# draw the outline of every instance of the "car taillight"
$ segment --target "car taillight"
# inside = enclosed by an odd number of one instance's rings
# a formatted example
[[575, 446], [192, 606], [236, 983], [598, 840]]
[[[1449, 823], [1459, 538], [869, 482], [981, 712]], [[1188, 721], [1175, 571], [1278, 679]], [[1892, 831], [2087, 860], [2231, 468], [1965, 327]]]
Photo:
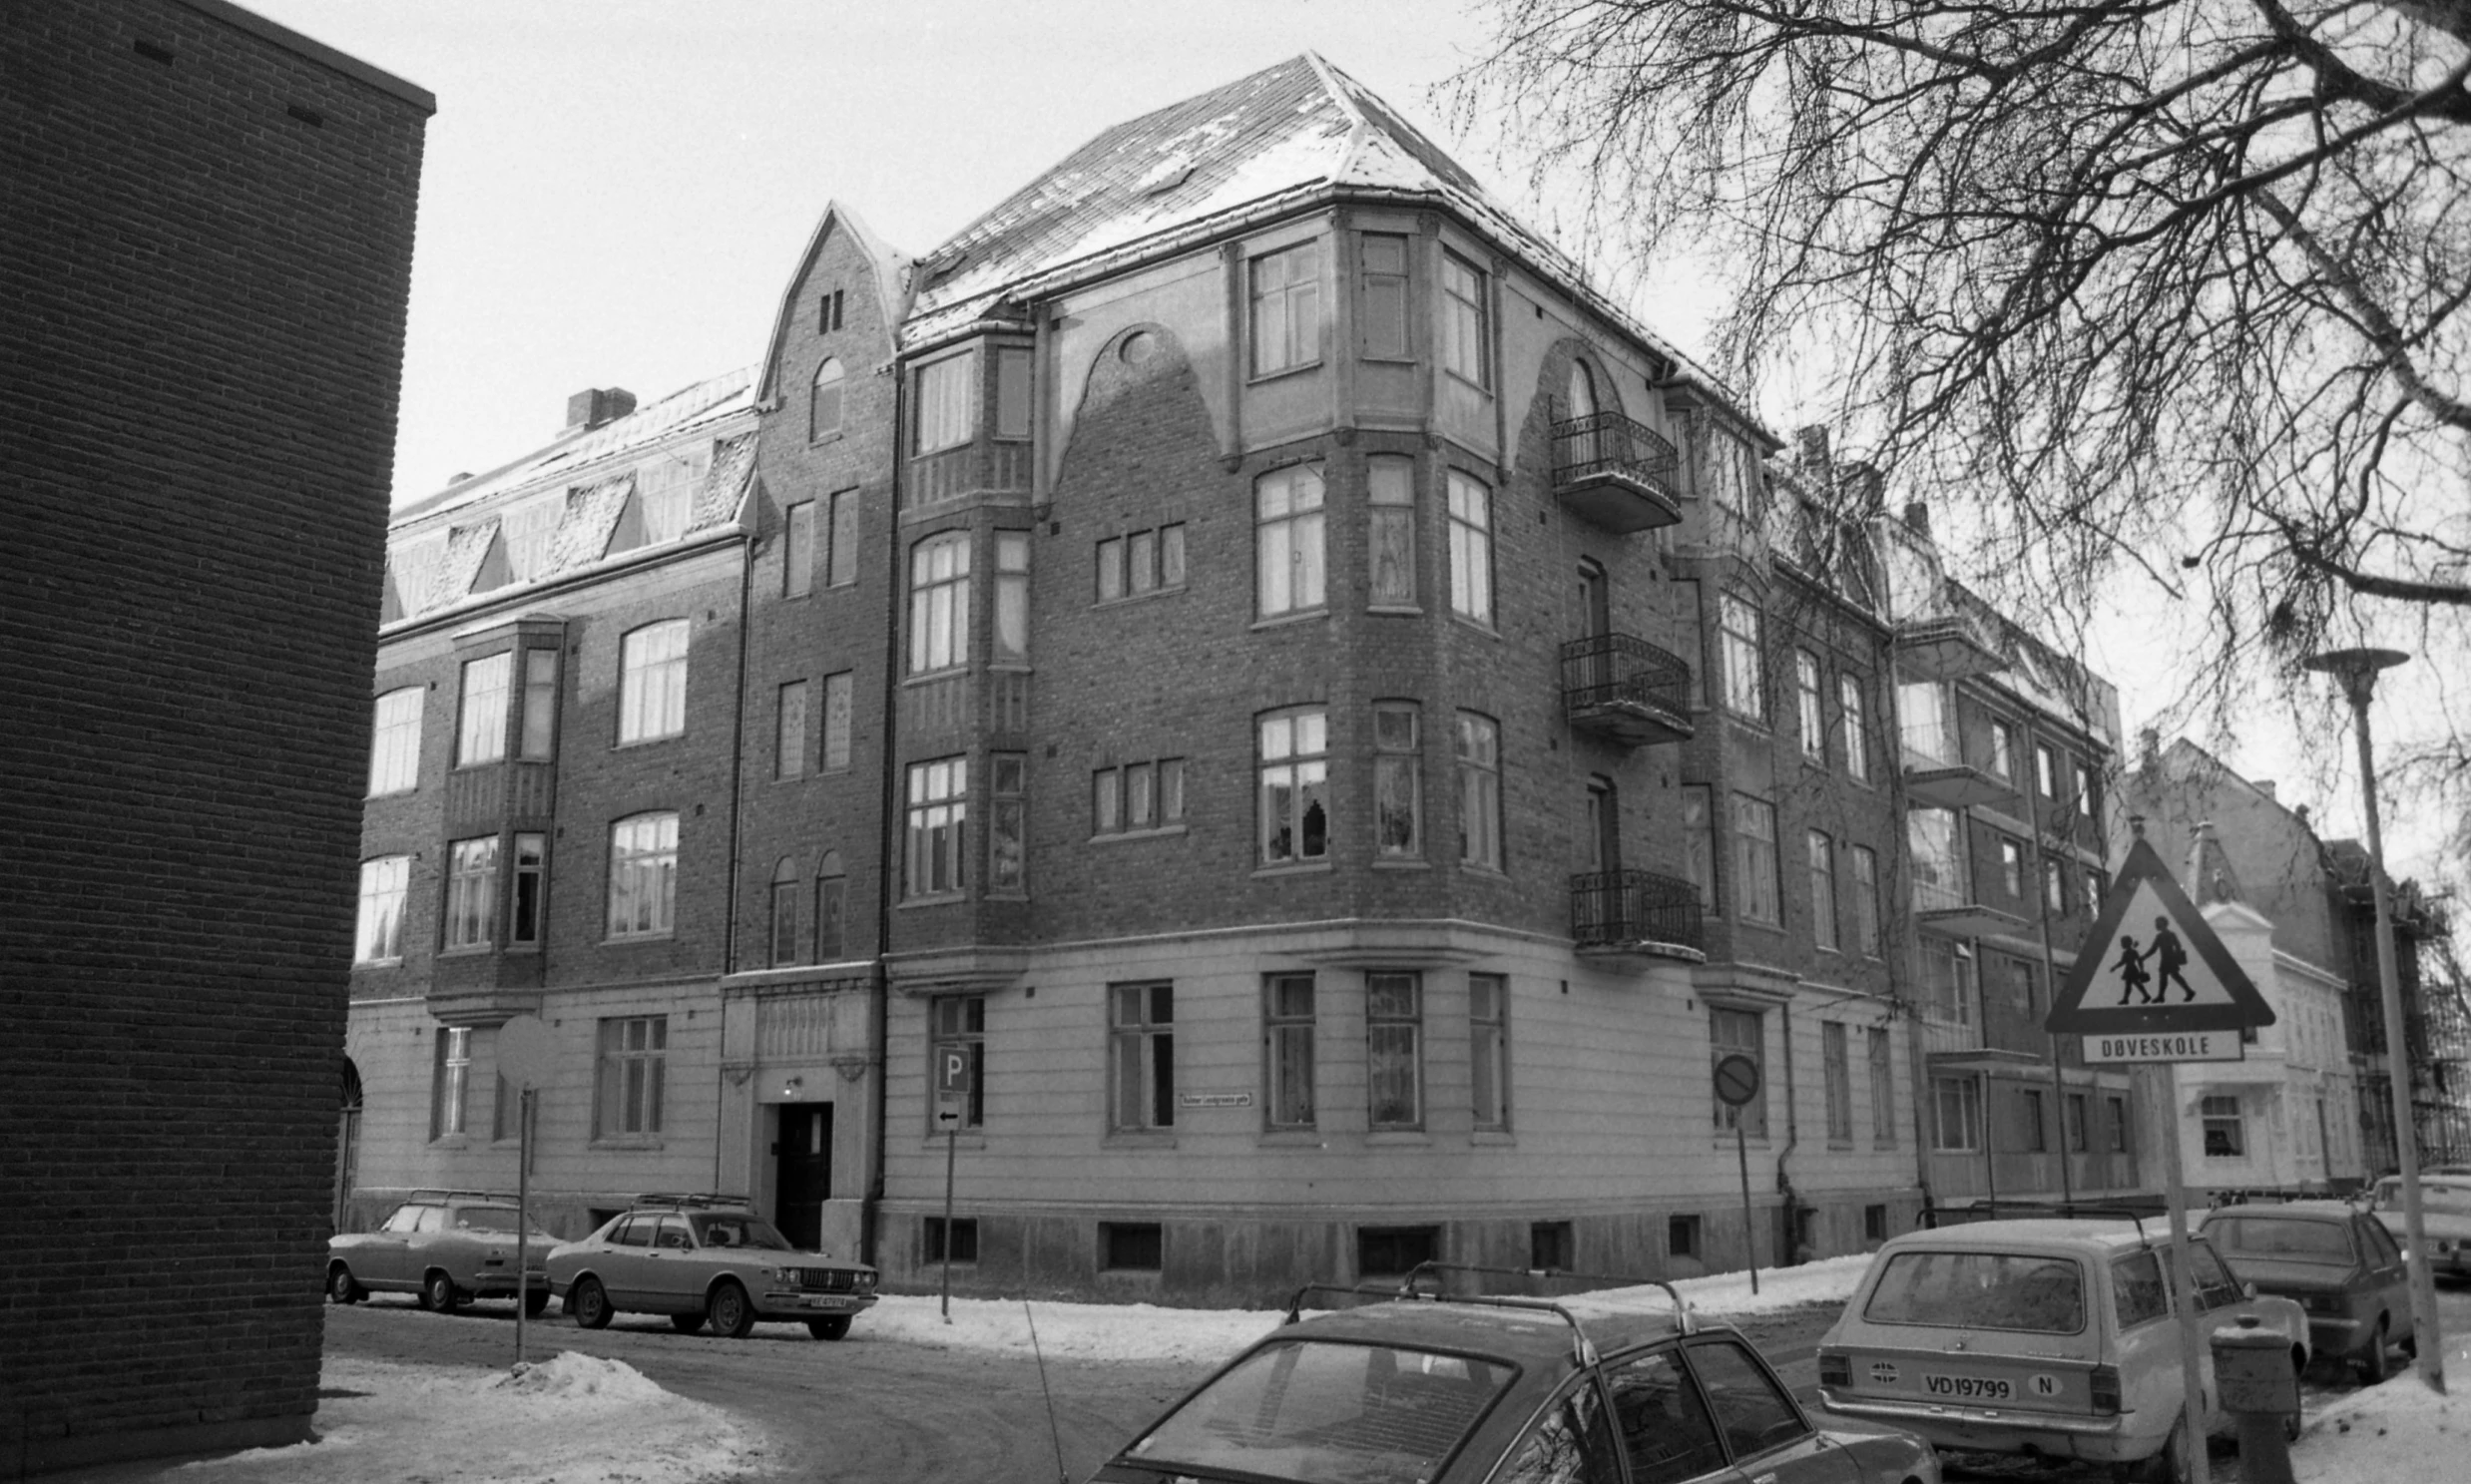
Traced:
[[1851, 1383], [1851, 1369], [1850, 1358], [1846, 1354], [1821, 1351], [1818, 1357], [1818, 1371], [1819, 1383], [1823, 1386], [1849, 1387]]
[[2305, 1311], [2317, 1313], [2337, 1313], [2341, 1310], [2342, 1302], [2339, 1295], [2325, 1294], [2307, 1294], [2301, 1296], [2300, 1302]]
[[2122, 1410], [2122, 1389], [2120, 1372], [2117, 1367], [2109, 1365], [2096, 1365], [2090, 1374], [2090, 1391], [2093, 1411], [2100, 1415], [2116, 1415]]

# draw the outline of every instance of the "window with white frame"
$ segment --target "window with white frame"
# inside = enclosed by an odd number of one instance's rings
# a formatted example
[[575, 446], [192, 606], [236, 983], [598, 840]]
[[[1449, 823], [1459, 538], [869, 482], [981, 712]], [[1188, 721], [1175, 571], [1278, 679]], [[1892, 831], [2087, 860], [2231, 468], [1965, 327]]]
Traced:
[[1321, 244], [1314, 242], [1252, 257], [1249, 263], [1250, 372], [1257, 377], [1311, 364], [1319, 360]]
[[1738, 1126], [1747, 1137], [1764, 1138], [1767, 1133], [1767, 1096], [1764, 1054], [1763, 1015], [1757, 1011], [1711, 1007], [1710, 1012], [1712, 1068], [1733, 1054], [1744, 1056], [1759, 1070], [1758, 1089], [1748, 1101], [1735, 1107], [1712, 1096], [1715, 1129], [1730, 1133]]
[[412, 686], [389, 692], [375, 701], [367, 796], [375, 797], [414, 790], [417, 786], [422, 718], [425, 698], [424, 687]]
[[1763, 616], [1759, 609], [1737, 593], [1726, 592], [1720, 597], [1720, 619], [1724, 705], [1749, 720], [1764, 722], [1767, 716], [1762, 672]]
[[2013, 725], [2005, 722], [1993, 722], [1990, 731], [1992, 772], [1999, 778], [2012, 784], [2017, 781], [2017, 731]]
[[1001, 346], [994, 351], [995, 381], [995, 414], [994, 437], [1004, 440], [1026, 440], [1031, 436], [1033, 417], [1033, 354], [1028, 346]]
[[1849, 1027], [1839, 1022], [1823, 1022], [1821, 1026], [1823, 1087], [1826, 1116], [1826, 1136], [1831, 1145], [1850, 1145], [1853, 1134], [1849, 1055]]
[[512, 659], [511, 651], [480, 658], [461, 665], [460, 710], [456, 763], [460, 767], [501, 761], [505, 755]]
[[1421, 859], [1421, 748], [1419, 708], [1414, 703], [1376, 703], [1373, 709], [1374, 754], [1374, 815], [1377, 858], [1398, 860]]
[[1972, 891], [1957, 817], [1952, 810], [1937, 808], [1914, 808], [1907, 811], [1908, 855], [1912, 881], [1913, 905], [1917, 910], [1938, 910], [1962, 905], [1971, 899]]
[[1121, 1133], [1173, 1129], [1175, 1118], [1174, 990], [1172, 983], [1111, 984], [1109, 993], [1111, 1050], [1111, 1128]]
[[819, 364], [810, 385], [809, 441], [818, 441], [838, 434], [842, 430], [845, 369], [838, 357], [828, 357]]
[[1373, 1131], [1419, 1129], [1423, 1122], [1421, 1069], [1423, 1012], [1420, 975], [1413, 972], [1371, 972], [1366, 974], [1366, 1009], [1368, 1108], [1369, 1126]]
[[994, 606], [991, 659], [998, 665], [1019, 666], [1028, 664], [1030, 575], [1030, 539], [1027, 531], [1011, 530], [994, 533]]
[[784, 512], [782, 545], [783, 557], [782, 597], [805, 597], [811, 592], [815, 568], [816, 510], [814, 501], [802, 501], [789, 505]]
[[397, 962], [401, 959], [404, 909], [407, 896], [410, 857], [397, 854], [363, 861], [360, 868], [354, 962], [369, 964]]
[[1313, 974], [1273, 974], [1264, 979], [1264, 1015], [1266, 1127], [1273, 1130], [1313, 1128], [1316, 1119], [1314, 1089], [1316, 1006]]
[[906, 897], [915, 898], [955, 894], [965, 889], [968, 759], [954, 756], [908, 765], [904, 889]]
[[808, 700], [809, 692], [808, 683], [802, 680], [781, 684], [776, 690], [774, 778], [780, 780], [797, 779], [805, 774]]
[[609, 937], [616, 939], [668, 936], [674, 929], [680, 817], [671, 811], [640, 814], [618, 821], [612, 826], [609, 883]]
[[1920, 945], [1925, 1013], [1945, 1024], [1971, 1026], [1976, 995], [1976, 967], [1970, 945], [1951, 942], [1935, 935], [1923, 935]]
[[956, 669], [967, 662], [969, 637], [971, 541], [967, 532], [950, 532], [923, 540], [912, 549], [910, 580], [908, 671], [914, 676]]
[[1170, 757], [1128, 763], [1093, 771], [1092, 805], [1093, 835], [1143, 832], [1171, 828], [1183, 824], [1185, 807], [1184, 758]]
[[1318, 707], [1272, 714], [1261, 719], [1258, 726], [1259, 781], [1259, 859], [1265, 866], [1326, 859], [1328, 850], [1327, 755], [1326, 713]]
[[847, 896], [847, 878], [841, 858], [836, 851], [826, 850], [818, 866], [815, 899], [815, 961], [821, 963], [839, 962], [843, 957]]
[[508, 938], [511, 945], [538, 946], [544, 925], [546, 878], [546, 835], [538, 832], [518, 832], [513, 837], [513, 872], [512, 913]]
[[2044, 905], [2050, 913], [2064, 915], [2068, 909], [2065, 862], [2046, 856], [2043, 865], [2043, 889]]
[[1982, 1148], [1981, 1088], [1979, 1082], [1970, 1077], [1933, 1079], [1935, 1113], [1934, 1148], [1944, 1152], [1976, 1152]]
[[974, 437], [976, 408], [975, 351], [967, 351], [919, 367], [914, 381], [916, 430], [913, 452], [923, 455], [969, 442]]
[[1444, 369], [1477, 387], [1489, 387], [1488, 274], [1455, 253], [1445, 251], [1442, 268], [1443, 293], [1440, 358]]
[[1839, 947], [1838, 915], [1833, 842], [1825, 832], [1810, 830], [1806, 836], [1806, 857], [1811, 900], [1813, 946], [1832, 952]]
[[769, 964], [775, 967], [799, 963], [799, 908], [802, 893], [795, 857], [785, 856], [777, 861], [768, 888], [766, 935]]
[[2003, 892], [2011, 899], [2023, 899], [2026, 894], [2023, 843], [2012, 838], [2002, 837], [2000, 841], [2001, 879]]
[[1299, 464], [1265, 473], [1256, 482], [1256, 613], [1262, 619], [1321, 609], [1325, 603], [1324, 535], [1324, 483], [1317, 465]]
[[450, 843], [443, 945], [448, 950], [484, 948], [494, 946], [498, 883], [499, 838], [493, 835], [456, 841]]
[[1855, 930], [1853, 949], [1866, 956], [1876, 958], [1882, 956], [1882, 920], [1877, 852], [1869, 846], [1855, 845], [1849, 847], [1849, 868]]
[[844, 587], [856, 582], [858, 547], [857, 523], [858, 491], [851, 489], [834, 492], [827, 497], [826, 526], [825, 581], [827, 587]]
[[663, 1131], [666, 1072], [667, 1016], [607, 1018], [599, 1022], [599, 1047], [593, 1137], [598, 1140], [655, 1137]]
[[1488, 625], [1494, 622], [1493, 526], [1491, 490], [1480, 481], [1454, 468], [1447, 477], [1451, 602], [1453, 613]]
[[1474, 713], [1460, 711], [1456, 720], [1456, 751], [1460, 799], [1460, 860], [1465, 863], [1497, 870], [1502, 868], [1501, 766], [1498, 723]]
[[2210, 1095], [2201, 1098], [2203, 1152], [2206, 1158], [2245, 1158], [2244, 1128], [2239, 1097], [2232, 1095]]
[[1414, 488], [1414, 459], [1400, 456], [1375, 456], [1367, 460], [1369, 603], [1374, 607], [1411, 608], [1417, 605]]
[[846, 770], [851, 764], [853, 678], [850, 673], [845, 672], [824, 677], [823, 731], [821, 765], [826, 772]]
[[2060, 769], [2059, 758], [2053, 748], [2046, 744], [2037, 743], [2035, 747], [2036, 782], [2037, 790], [2043, 797], [2056, 799], [2058, 793]]
[[678, 619], [651, 624], [628, 633], [622, 642], [619, 742], [625, 744], [682, 736], [685, 728], [689, 648], [689, 621]]
[[1468, 975], [1471, 1095], [1474, 1129], [1481, 1131], [1500, 1131], [1509, 1128], [1510, 1101], [1507, 1035], [1508, 981], [1503, 975], [1474, 973]]
[[1896, 1142], [1896, 1114], [1892, 1053], [1888, 1030], [1874, 1026], [1866, 1031], [1869, 1080], [1869, 1092], [1873, 1126], [1873, 1143], [1875, 1148], [1892, 1148]]
[[442, 1027], [436, 1032], [434, 1048], [432, 1114], [429, 1133], [431, 1141], [466, 1134], [471, 1055], [471, 1029], [464, 1027]]
[[1846, 774], [1854, 779], [1868, 781], [1871, 776], [1865, 695], [1861, 677], [1842, 673], [1839, 678], [1839, 700], [1842, 750]]
[[690, 519], [694, 492], [708, 466], [708, 455], [691, 450], [664, 454], [649, 461], [637, 470], [635, 499], [641, 539], [636, 545], [654, 545], [670, 542], [684, 534]]
[[1103, 539], [1096, 544], [1096, 600], [1102, 603], [1185, 587], [1187, 583], [1186, 526], [1180, 522]]
[[1806, 759], [1824, 765], [1826, 752], [1821, 670], [1817, 657], [1807, 650], [1795, 649], [1795, 678], [1801, 750]]
[[987, 890], [1000, 894], [1017, 894], [1026, 890], [1026, 753], [997, 751], [989, 756]]
[[1408, 328], [1408, 238], [1402, 235], [1365, 233], [1358, 236], [1359, 269], [1358, 329], [1362, 356], [1372, 359], [1406, 359], [1411, 353]]
[[1779, 877], [1775, 812], [1773, 803], [1736, 792], [1731, 800], [1739, 916], [1751, 921], [1780, 926]]
[[524, 650], [524, 680], [519, 732], [519, 756], [525, 760], [546, 761], [554, 756], [558, 692], [559, 652], [551, 647], [534, 647]]

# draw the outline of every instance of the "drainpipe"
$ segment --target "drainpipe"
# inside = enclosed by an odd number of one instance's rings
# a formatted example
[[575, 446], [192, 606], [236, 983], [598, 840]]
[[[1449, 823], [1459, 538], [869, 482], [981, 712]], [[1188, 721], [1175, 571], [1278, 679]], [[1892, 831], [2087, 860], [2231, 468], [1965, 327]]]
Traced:
[[[2024, 791], [2032, 876], [2028, 884], [2036, 899], [2046, 1009], [2058, 991], [2046, 875], [2047, 865], [2038, 800], [2031, 784]], [[2058, 1034], [2045, 1031], [2055, 1100], [2053, 1114], [2058, 1124], [2056, 1150], [2064, 1206], [2073, 1203], [2073, 1176], [2067, 1126], [2067, 1091], [2062, 1060], [2062, 1041]], [[2024, 745], [2028, 758], [2039, 755], [2039, 733], [2031, 712], [2024, 713]], [[2080, 951], [2099, 948], [2098, 944], [2080, 943]], [[2054, 764], [2054, 785], [2060, 781]]]
[[1783, 1231], [1775, 1265], [1799, 1265], [1799, 1249], [1798, 1202], [1787, 1167], [1798, 1141], [1796, 1083], [1794, 1067], [1791, 1008], [1788, 1004], [1780, 1008], [1782, 1039], [1786, 1141], [1776, 1159], [1776, 1187], [1782, 1197], [1781, 1219]]
[[[1883, 708], [1896, 745], [1889, 759], [1891, 796], [1896, 820], [1890, 836], [1888, 902], [1897, 909], [1883, 913], [1888, 963], [1905, 962], [1904, 988], [1910, 988], [1918, 976], [1919, 934], [1911, 929], [1913, 908], [1909, 862], [1911, 805], [1903, 781], [1904, 744], [1900, 698], [1901, 681], [1895, 669], [1892, 637], [1880, 672], [1887, 678]], [[1935, 1089], [1928, 1070], [1926, 1032], [1918, 1000], [1908, 1001], [1891, 975], [1890, 993], [1906, 1017], [1916, 1180], [1925, 1212], [1935, 1207], [1931, 1178], [1932, 1127], [1928, 1112], [1934, 1105]]]
[[888, 1140], [887, 1050], [889, 985], [886, 963], [892, 915], [894, 825], [897, 806], [895, 749], [900, 648], [900, 604], [903, 549], [899, 538], [906, 410], [897, 318], [890, 328], [894, 343], [891, 364], [894, 398], [886, 541], [887, 594], [884, 609], [884, 664], [879, 780], [879, 837], [876, 870], [876, 947], [870, 992], [868, 1069], [871, 1079], [871, 1168], [861, 1213], [861, 1260], [880, 1269], [880, 1230]]
[[[725, 919], [723, 976], [738, 968], [739, 953], [743, 812], [743, 720], [748, 701], [746, 684], [749, 667], [748, 651], [753, 638], [752, 559], [755, 537], [751, 531], [741, 531], [740, 540], [741, 576], [736, 698], [732, 746], [730, 842]], [[727, 990], [717, 1011], [721, 1026], [722, 1054], [716, 1065], [716, 1124], [712, 1191], [730, 1190], [723, 1171], [723, 1138], [719, 1130], [720, 1114], [728, 1095], [727, 1048]], [[748, 1158], [753, 1156], [756, 1137], [755, 1116], [750, 1107]], [[760, 484], [759, 467], [748, 493]], [[750, 1196], [760, 1180], [749, 1180]]]

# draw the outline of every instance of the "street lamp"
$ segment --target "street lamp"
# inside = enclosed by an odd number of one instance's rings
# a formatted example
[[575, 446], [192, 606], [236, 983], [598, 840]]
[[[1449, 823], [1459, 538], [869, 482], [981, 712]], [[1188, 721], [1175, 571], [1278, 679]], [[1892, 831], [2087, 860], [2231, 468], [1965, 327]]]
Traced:
[[2332, 675], [2340, 683], [2354, 715], [2364, 804], [2389, 1086], [2405, 1218], [2410, 1295], [2417, 1371], [2431, 1390], [2444, 1391], [2443, 1346], [2432, 1274], [2428, 1261], [2420, 1184], [2416, 1130], [2413, 1123], [2402, 1004], [2397, 974], [2390, 904], [2382, 853], [2380, 816], [2372, 751], [2369, 706], [2378, 673], [2406, 663], [2410, 657], [2398, 651], [2363, 648], [2322, 653], [2301, 661], [2303, 668]]

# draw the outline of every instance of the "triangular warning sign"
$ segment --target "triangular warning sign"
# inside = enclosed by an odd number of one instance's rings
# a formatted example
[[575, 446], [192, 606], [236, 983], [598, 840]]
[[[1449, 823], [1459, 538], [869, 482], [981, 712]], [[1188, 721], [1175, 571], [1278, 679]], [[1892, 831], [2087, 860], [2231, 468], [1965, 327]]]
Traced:
[[2092, 1035], [2227, 1030], [2272, 1024], [2277, 1018], [2147, 840], [2139, 837], [2106, 897], [2068, 978], [2055, 999], [2045, 1027], [2049, 1032]]

